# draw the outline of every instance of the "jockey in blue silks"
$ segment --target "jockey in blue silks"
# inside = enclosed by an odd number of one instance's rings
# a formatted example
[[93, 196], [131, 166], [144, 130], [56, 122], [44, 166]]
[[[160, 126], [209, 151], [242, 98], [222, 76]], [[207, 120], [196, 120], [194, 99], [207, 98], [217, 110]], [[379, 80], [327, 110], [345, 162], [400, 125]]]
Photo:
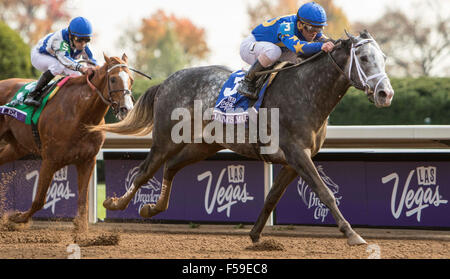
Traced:
[[84, 66], [74, 60], [81, 59], [88, 59], [97, 64], [88, 45], [92, 36], [92, 25], [86, 18], [80, 17], [76, 17], [70, 21], [69, 27], [47, 35], [34, 46], [31, 51], [31, 61], [32, 65], [43, 73], [39, 79], [35, 88], [24, 101], [25, 104], [38, 107], [41, 103], [40, 101], [43, 88], [57, 75], [73, 75], [90, 74], [92, 70], [90, 66]]
[[248, 37], [243, 40], [240, 47], [240, 54], [242, 59], [249, 64], [252, 65], [237, 90], [240, 94], [253, 99], [257, 99], [257, 94], [255, 86], [256, 73], [272, 65], [277, 61], [290, 61], [294, 62], [297, 56], [306, 57], [316, 53], [322, 50], [328, 52], [334, 48], [334, 44], [322, 33], [324, 26], [327, 26], [327, 18], [325, 10], [318, 4], [314, 2], [303, 4], [295, 15], [283, 16], [271, 19], [257, 26]]

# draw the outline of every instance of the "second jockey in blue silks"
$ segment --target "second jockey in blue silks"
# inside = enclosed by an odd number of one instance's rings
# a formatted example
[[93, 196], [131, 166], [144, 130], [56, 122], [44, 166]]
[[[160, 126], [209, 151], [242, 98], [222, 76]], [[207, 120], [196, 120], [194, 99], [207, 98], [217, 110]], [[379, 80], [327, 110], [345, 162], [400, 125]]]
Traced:
[[318, 4], [314, 2], [310, 2], [303, 5], [299, 8], [297, 14], [293, 15], [279, 17], [268, 20], [254, 28], [251, 34], [242, 41], [240, 48], [240, 54], [242, 59], [249, 64], [252, 65], [236, 91], [249, 98], [256, 99], [257, 95], [255, 85], [256, 73], [272, 65], [277, 61], [290, 61], [295, 62], [296, 57], [306, 57], [316, 53], [322, 50], [328, 52], [334, 48], [334, 44], [325, 37], [322, 33], [323, 29], [327, 24], [327, 17], [323, 8]]
[[39, 106], [43, 88], [57, 75], [71, 75], [90, 74], [92, 70], [90, 66], [84, 66], [74, 60], [79, 59], [87, 59], [97, 64], [88, 45], [92, 36], [92, 25], [86, 18], [80, 17], [76, 17], [70, 21], [69, 27], [47, 35], [39, 41], [37, 45], [32, 48], [31, 53], [31, 62], [33, 66], [43, 73], [39, 79], [35, 88], [24, 101], [26, 105]]

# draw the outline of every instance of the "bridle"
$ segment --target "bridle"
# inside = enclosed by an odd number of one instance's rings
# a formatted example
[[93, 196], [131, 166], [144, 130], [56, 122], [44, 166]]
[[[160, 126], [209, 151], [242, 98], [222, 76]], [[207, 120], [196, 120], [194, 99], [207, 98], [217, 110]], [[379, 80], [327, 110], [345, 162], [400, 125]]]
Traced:
[[[352, 86], [358, 89], [365, 91], [366, 95], [370, 95], [377, 91], [378, 86], [383, 80], [389, 78], [385, 72], [381, 72], [370, 76], [367, 76], [362, 68], [359, 60], [356, 54], [356, 49], [359, 47], [368, 43], [375, 43], [376, 48], [382, 53], [381, 50], [373, 39], [365, 39], [356, 43], [356, 44], [352, 43], [350, 54], [350, 63], [348, 71], [348, 74], [339, 66], [331, 54], [333, 52], [328, 52], [328, 56], [336, 67], [341, 73], [341, 74], [345, 76]], [[351, 77], [352, 67], [354, 63], [360, 83], [358, 83], [352, 80]], [[378, 82], [376, 84], [375, 88], [372, 89], [368, 83], [370, 80], [378, 78]]]
[[111, 67], [107, 69], [106, 79], [108, 84], [108, 100], [104, 97], [102, 92], [94, 85], [91, 82], [88, 75], [86, 75], [86, 79], [88, 84], [92, 90], [96, 92], [97, 94], [101, 99], [107, 106], [111, 106], [113, 109], [115, 114], [119, 113], [118, 112], [118, 102], [113, 101], [111, 94], [117, 92], [124, 92], [124, 96], [129, 95], [130, 95], [134, 103], [133, 95], [132, 97], [132, 92], [128, 89], [121, 89], [111, 90], [111, 88], [109, 78], [109, 73], [114, 69], [120, 67], [124, 67], [128, 68], [128, 64], [116, 64]]

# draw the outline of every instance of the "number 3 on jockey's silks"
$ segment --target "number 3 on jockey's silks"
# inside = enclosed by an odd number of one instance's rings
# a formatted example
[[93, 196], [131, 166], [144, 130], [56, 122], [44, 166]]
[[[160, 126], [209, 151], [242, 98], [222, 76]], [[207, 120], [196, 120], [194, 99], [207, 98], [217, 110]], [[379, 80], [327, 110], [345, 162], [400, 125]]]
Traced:
[[234, 83], [234, 87], [232, 88], [225, 88], [224, 93], [224, 97], [227, 97], [237, 93], [237, 88], [239, 85], [240, 81], [244, 79], [245, 77], [246, 76], [242, 76], [240, 77], [236, 77]]

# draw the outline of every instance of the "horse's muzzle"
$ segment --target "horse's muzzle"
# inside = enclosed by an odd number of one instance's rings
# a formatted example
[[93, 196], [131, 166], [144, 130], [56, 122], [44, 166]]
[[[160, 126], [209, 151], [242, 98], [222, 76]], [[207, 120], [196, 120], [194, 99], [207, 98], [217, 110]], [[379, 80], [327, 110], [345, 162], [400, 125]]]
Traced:
[[116, 116], [120, 121], [124, 119], [127, 115], [129, 111], [130, 110], [126, 107], [120, 107], [118, 112], [117, 112]]
[[394, 95], [394, 90], [392, 89], [381, 89], [376, 92], [375, 101], [375, 105], [378, 107], [386, 107], [390, 106]]

